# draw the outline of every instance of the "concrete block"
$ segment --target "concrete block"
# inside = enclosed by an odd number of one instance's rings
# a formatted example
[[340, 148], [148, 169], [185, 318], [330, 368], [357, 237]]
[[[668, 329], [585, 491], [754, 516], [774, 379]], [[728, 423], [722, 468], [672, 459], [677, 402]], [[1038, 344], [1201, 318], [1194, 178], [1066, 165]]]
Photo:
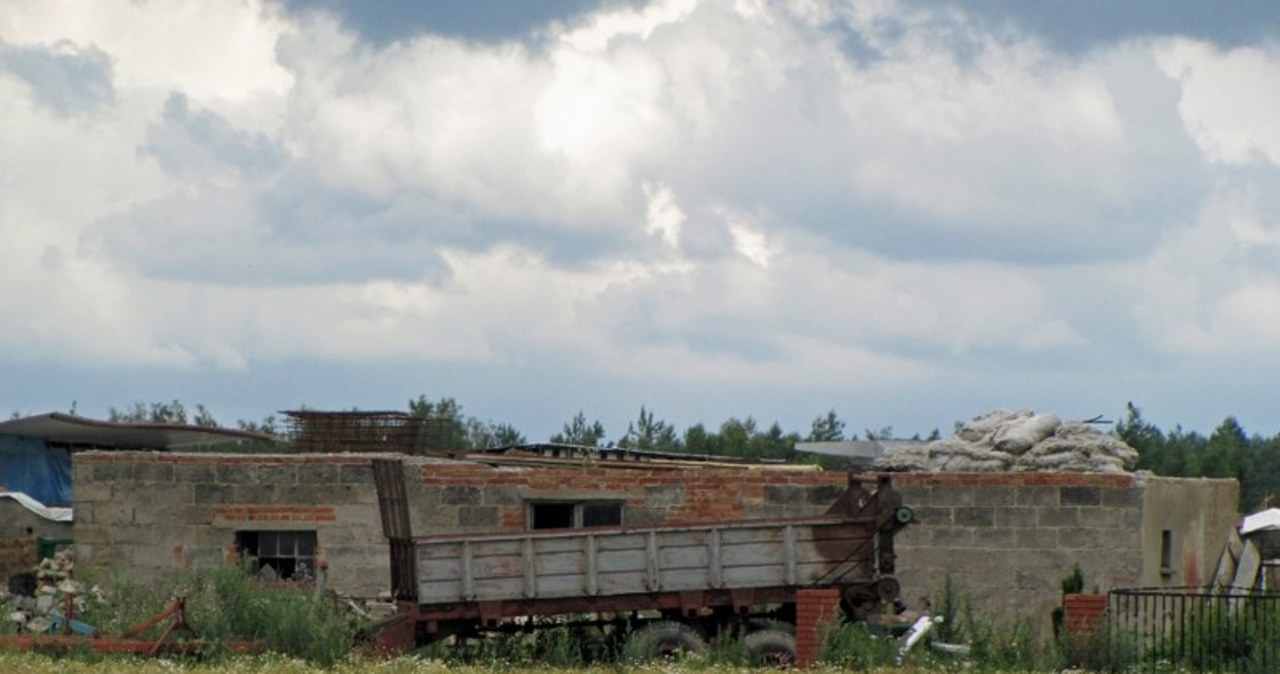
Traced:
[[1060, 505], [1059, 498], [1059, 489], [1054, 486], [1020, 486], [1015, 488], [1015, 497], [1016, 505], [1022, 506], [1039, 507], [1056, 506]]
[[77, 508], [86, 503], [106, 501], [112, 500], [112, 483], [91, 481], [86, 483], [75, 483], [74, 488], [74, 500]]
[[270, 504], [283, 502], [278, 498], [278, 489], [274, 484], [258, 483], [244, 483], [233, 486], [233, 503], [242, 504]]
[[93, 510], [94, 524], [103, 526], [126, 525], [133, 523], [133, 504], [124, 502], [116, 501], [115, 502], [95, 504]]
[[173, 464], [168, 462], [140, 462], [134, 465], [133, 476], [134, 480], [142, 482], [173, 482], [175, 473]]
[[933, 487], [930, 499], [930, 505], [943, 506], [970, 507], [976, 504], [978, 488], [973, 486], [948, 486], [946, 487]]
[[1073, 507], [1045, 507], [1038, 509], [1038, 522], [1041, 527], [1074, 527], [1079, 525], [1079, 508]]
[[940, 548], [953, 548], [949, 552], [955, 552], [954, 548], [965, 548], [974, 546], [974, 533], [972, 528], [955, 526], [934, 528], [931, 532], [931, 545]]
[[234, 502], [234, 494], [233, 487], [225, 484], [194, 484], [193, 496], [195, 504], [226, 504]]
[[372, 465], [368, 464], [365, 465], [342, 465], [340, 468], [340, 481], [345, 483], [360, 484], [368, 485], [372, 487], [374, 483]]
[[255, 482], [256, 478], [255, 473], [251, 465], [247, 464], [218, 464], [215, 471], [217, 482], [225, 484], [249, 484]]
[[915, 522], [911, 527], [930, 526], [944, 526], [954, 524], [954, 509], [950, 507], [926, 506], [913, 508], [915, 518]]
[[118, 481], [131, 480], [133, 463], [121, 462], [112, 462], [108, 463], [96, 463], [92, 465], [92, 480], [97, 481], [111, 482]]
[[1059, 488], [1060, 490], [1060, 505], [1065, 506], [1097, 506], [1101, 504], [1101, 488], [1094, 486], [1063, 486]]
[[956, 507], [954, 510], [954, 520], [956, 525], [974, 527], [992, 527], [995, 523], [995, 508], [989, 507]]
[[1087, 527], [1065, 527], [1057, 530], [1058, 536], [1058, 549], [1074, 549], [1078, 550], [1089, 549], [1113, 549], [1113, 541], [1107, 536], [1100, 535], [1099, 530]]
[[661, 524], [666, 521], [666, 510], [662, 508], [654, 508], [640, 507], [630, 508], [625, 508], [624, 517], [624, 524], [631, 526], [645, 526]]
[[458, 524], [464, 527], [497, 527], [499, 519], [499, 508], [492, 506], [462, 506], [458, 512]]
[[1038, 527], [1038, 517], [1036, 508], [1016, 506], [1012, 507], [1000, 507], [995, 509], [995, 523], [997, 527], [1012, 528]]
[[283, 464], [281, 465], [260, 465], [256, 467], [256, 482], [279, 486], [286, 486], [298, 484], [298, 470], [295, 464]]
[[817, 505], [828, 506], [835, 502], [844, 492], [846, 487], [842, 485], [817, 485], [808, 488], [806, 502], [813, 505]]
[[1010, 486], [999, 485], [983, 487], [975, 492], [975, 506], [1012, 506], [1017, 504], [1015, 488]]
[[[170, 483], [142, 483], [134, 485], [129, 491], [129, 497], [140, 506], [147, 505], [162, 508], [194, 503], [194, 486], [190, 484], [168, 482]], [[118, 499], [121, 494], [117, 494]]]
[[341, 482], [341, 471], [338, 465], [318, 462], [304, 464], [297, 466], [297, 481], [301, 484], [334, 485]]
[[645, 504], [650, 507], [662, 508], [685, 503], [685, 486], [681, 484], [665, 484], [663, 485], [650, 485], [645, 487]]
[[443, 503], [453, 505], [476, 505], [481, 503], [481, 492], [478, 487], [468, 486], [451, 485], [447, 486], [443, 489], [442, 498]]
[[496, 485], [490, 485], [483, 488], [482, 497], [482, 502], [487, 505], [513, 505], [522, 503], [523, 499], [521, 493], [520, 488], [516, 486]]
[[216, 481], [216, 471], [214, 465], [210, 463], [181, 463], [174, 466], [174, 478], [177, 482], [200, 483], [211, 483]]
[[801, 487], [794, 485], [765, 485], [763, 491], [765, 504], [770, 505], [798, 505], [804, 502], [805, 496]]
[[1024, 528], [1015, 530], [1015, 544], [1017, 548], [1023, 549], [1046, 550], [1054, 548], [1058, 545], [1057, 530], [1052, 528]]
[[1016, 530], [993, 527], [985, 527], [974, 529], [974, 542], [977, 547], [993, 550], [1004, 550], [1016, 548]]
[[1101, 489], [1101, 505], [1108, 507], [1133, 508], [1140, 508], [1142, 504], [1142, 489], [1131, 487], [1124, 488], [1105, 488]]

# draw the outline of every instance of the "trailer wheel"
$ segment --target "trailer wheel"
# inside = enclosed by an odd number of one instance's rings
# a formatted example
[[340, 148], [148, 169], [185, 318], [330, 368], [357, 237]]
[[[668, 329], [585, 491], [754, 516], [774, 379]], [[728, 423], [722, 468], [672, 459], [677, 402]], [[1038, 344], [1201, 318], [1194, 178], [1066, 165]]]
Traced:
[[796, 641], [793, 634], [779, 629], [762, 629], [748, 634], [743, 641], [743, 645], [753, 665], [772, 667], [787, 667], [794, 664], [796, 657]]
[[707, 643], [695, 629], [684, 623], [667, 620], [658, 620], [647, 624], [634, 631], [626, 641], [625, 652], [629, 660], [640, 661], [664, 658], [671, 658], [704, 651], [707, 647]]

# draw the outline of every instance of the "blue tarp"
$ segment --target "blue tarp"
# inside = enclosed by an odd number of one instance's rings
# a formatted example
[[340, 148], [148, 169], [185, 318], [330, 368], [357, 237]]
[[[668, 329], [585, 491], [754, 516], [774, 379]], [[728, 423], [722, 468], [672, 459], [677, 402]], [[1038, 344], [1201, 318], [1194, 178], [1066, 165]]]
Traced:
[[71, 461], [67, 449], [47, 447], [42, 439], [11, 435], [0, 435], [0, 486], [9, 491], [24, 493], [47, 506], [68, 506], [72, 505]]

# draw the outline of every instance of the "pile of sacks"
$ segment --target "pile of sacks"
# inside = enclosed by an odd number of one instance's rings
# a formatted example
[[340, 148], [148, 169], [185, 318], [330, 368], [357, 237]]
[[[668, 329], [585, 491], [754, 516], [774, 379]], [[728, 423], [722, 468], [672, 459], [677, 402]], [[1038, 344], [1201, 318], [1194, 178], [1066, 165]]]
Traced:
[[1036, 414], [1028, 410], [1013, 412], [1000, 410], [991, 412], [964, 424], [954, 436], [916, 445], [899, 446], [889, 450], [875, 461], [875, 468], [890, 471], [966, 472], [1039, 471], [1122, 473], [1134, 470], [1138, 457], [1137, 452], [1117, 437], [1100, 431], [1081, 421], [1063, 421], [1051, 414]]
[[[56, 552], [52, 557], [41, 560], [33, 574], [23, 574], [15, 578], [27, 577], [26, 587], [21, 581], [10, 583], [8, 599], [8, 620], [15, 625], [18, 631], [32, 633], [45, 633], [55, 626], [55, 617], [63, 615], [69, 596], [76, 614], [84, 609], [85, 591], [82, 583], [73, 579], [75, 562], [72, 552], [67, 548]], [[95, 587], [91, 592], [101, 592]]]

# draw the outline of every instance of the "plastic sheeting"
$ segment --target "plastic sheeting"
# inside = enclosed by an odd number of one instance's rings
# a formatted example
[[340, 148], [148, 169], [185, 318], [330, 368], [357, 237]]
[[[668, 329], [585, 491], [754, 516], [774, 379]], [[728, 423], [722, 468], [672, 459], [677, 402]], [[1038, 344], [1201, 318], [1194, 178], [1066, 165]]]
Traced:
[[67, 449], [47, 447], [42, 439], [10, 435], [0, 435], [0, 486], [9, 491], [22, 493], [47, 506], [70, 506], [72, 502], [71, 461]]

